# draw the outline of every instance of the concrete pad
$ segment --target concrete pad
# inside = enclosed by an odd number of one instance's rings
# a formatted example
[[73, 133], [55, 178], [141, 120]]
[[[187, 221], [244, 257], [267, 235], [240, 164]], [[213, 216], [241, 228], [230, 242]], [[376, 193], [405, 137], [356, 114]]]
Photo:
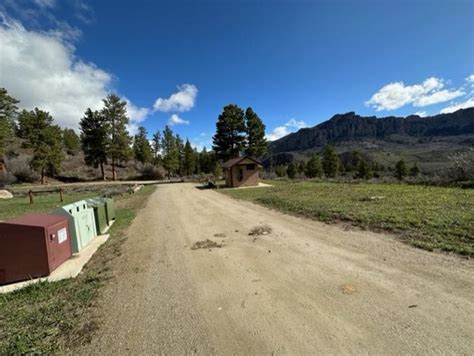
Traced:
[[108, 233], [97, 237], [79, 253], [74, 255], [51, 273], [49, 276], [19, 282], [3, 286], [0, 286], [0, 294], [9, 293], [16, 290], [21, 289], [29, 285], [43, 281], [52, 282], [75, 277], [79, 274], [85, 265], [101, 245], [106, 242], [110, 235]]

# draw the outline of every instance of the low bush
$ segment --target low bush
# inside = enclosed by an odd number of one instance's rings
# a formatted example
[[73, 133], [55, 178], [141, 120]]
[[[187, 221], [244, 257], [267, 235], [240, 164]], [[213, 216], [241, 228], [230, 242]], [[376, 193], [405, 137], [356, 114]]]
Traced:
[[136, 166], [139, 173], [139, 178], [145, 180], [159, 180], [164, 178], [165, 173], [163, 168], [158, 166], [155, 166], [151, 164], [140, 164]]
[[23, 183], [33, 183], [39, 179], [39, 175], [30, 167], [31, 158], [25, 155], [21, 155], [7, 160], [7, 167], [10, 173], [15, 177], [18, 182]]

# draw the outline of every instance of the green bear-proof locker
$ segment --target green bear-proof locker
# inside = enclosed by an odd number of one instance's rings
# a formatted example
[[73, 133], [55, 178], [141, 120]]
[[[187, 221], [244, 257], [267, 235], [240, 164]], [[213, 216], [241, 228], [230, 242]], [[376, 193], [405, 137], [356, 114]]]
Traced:
[[96, 229], [98, 235], [103, 234], [105, 233], [108, 227], [108, 223], [106, 215], [106, 209], [104, 201], [101, 200], [97, 198], [92, 198], [94, 199], [88, 199], [86, 200], [88, 204], [89, 207], [93, 208], [94, 212], [95, 223]]
[[78, 253], [92, 241], [97, 235], [94, 213], [93, 209], [89, 207], [85, 200], [81, 200], [61, 207], [56, 210], [52, 213], [64, 215], [68, 217], [71, 236], [71, 244], [73, 253]]
[[116, 214], [114, 202], [113, 198], [99, 198], [100, 200], [104, 202], [106, 211], [107, 220], [109, 227], [112, 223], [112, 222], [116, 220]]

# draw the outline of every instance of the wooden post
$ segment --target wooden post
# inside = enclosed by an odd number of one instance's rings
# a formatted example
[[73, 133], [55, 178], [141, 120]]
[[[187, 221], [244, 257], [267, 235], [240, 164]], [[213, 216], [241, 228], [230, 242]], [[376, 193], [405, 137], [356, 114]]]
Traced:
[[60, 201], [61, 202], [65, 201], [63, 199], [63, 188], [61, 187], [60, 189], [59, 187]]
[[28, 194], [29, 196], [30, 205], [34, 203], [33, 192], [32, 190], [29, 190]]

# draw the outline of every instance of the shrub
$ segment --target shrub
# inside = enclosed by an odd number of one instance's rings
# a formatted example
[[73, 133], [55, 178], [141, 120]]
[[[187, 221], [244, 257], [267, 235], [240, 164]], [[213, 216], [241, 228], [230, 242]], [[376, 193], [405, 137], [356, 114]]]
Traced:
[[474, 148], [469, 148], [463, 152], [458, 152], [450, 156], [449, 159], [451, 163], [451, 166], [449, 170], [449, 176], [456, 181], [465, 181], [474, 180]]
[[33, 183], [39, 179], [39, 175], [32, 169], [30, 165], [31, 161], [30, 157], [24, 155], [20, 155], [20, 156], [7, 160], [7, 167], [10, 173], [15, 177], [18, 182], [23, 183]]
[[163, 168], [159, 166], [155, 166], [152, 164], [147, 163], [143, 164], [139, 164], [137, 167], [137, 171], [140, 173], [140, 178], [146, 180], [159, 180], [164, 178], [165, 173]]

